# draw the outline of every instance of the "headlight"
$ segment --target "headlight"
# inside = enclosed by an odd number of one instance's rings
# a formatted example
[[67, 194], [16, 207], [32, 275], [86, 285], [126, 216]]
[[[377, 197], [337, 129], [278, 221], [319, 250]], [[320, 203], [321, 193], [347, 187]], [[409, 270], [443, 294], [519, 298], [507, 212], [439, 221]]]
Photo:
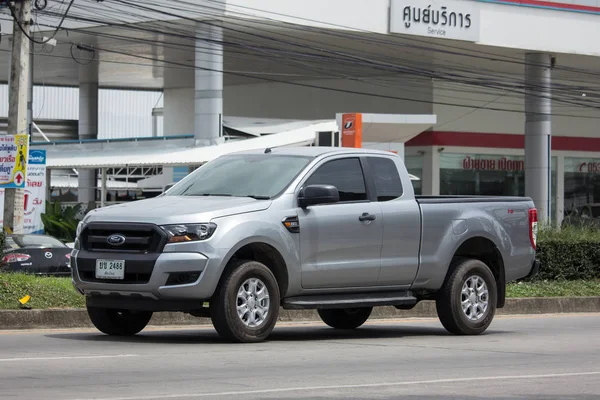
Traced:
[[168, 243], [180, 243], [205, 240], [211, 237], [217, 227], [215, 223], [206, 223], [202, 224], [183, 224], [162, 226], [161, 228], [168, 234]]

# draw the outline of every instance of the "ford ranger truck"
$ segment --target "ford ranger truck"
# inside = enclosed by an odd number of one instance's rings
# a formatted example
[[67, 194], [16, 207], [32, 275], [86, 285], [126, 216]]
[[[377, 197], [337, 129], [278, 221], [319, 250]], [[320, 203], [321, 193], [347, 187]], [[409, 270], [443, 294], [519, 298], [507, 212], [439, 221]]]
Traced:
[[97, 209], [89, 212], [79, 226], [72, 256], [72, 277], [74, 286], [85, 297], [88, 315], [97, 329], [107, 335], [135, 335], [144, 329], [155, 312], [175, 311], [210, 318], [218, 334], [233, 342], [255, 342], [265, 340], [274, 329], [280, 309], [316, 309], [324, 323], [335, 329], [355, 329], [363, 324], [377, 305], [409, 310], [422, 300], [435, 300], [440, 321], [451, 334], [477, 335], [488, 329], [497, 309], [504, 307], [506, 283], [538, 273], [539, 263], [535, 257], [537, 229], [537, 210], [529, 197], [415, 196], [408, 173], [399, 155], [384, 151], [330, 147], [290, 147], [225, 154], [203, 165], [158, 197]]

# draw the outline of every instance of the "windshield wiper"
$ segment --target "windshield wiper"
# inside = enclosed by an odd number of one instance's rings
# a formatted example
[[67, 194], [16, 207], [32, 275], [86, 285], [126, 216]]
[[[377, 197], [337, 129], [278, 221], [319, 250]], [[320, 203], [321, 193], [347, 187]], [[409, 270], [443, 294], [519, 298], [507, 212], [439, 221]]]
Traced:
[[194, 194], [191, 196], [202, 196], [206, 197], [213, 196], [219, 197], [217, 196], [230, 197], [247, 197], [252, 198], [258, 200], [270, 200], [271, 198], [270, 196], [256, 195], [235, 195], [231, 194], [213, 193], [201, 193], [199, 194]]
[[245, 197], [254, 198], [252, 199], [261, 200], [270, 200], [271, 198], [270, 196], [254, 195], [247, 195], [243, 197]]

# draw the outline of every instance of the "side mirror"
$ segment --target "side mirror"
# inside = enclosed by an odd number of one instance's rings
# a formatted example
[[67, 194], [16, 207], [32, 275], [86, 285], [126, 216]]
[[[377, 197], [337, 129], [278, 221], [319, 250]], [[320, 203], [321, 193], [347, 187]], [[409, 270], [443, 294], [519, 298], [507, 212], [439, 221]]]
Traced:
[[336, 187], [331, 185], [309, 185], [302, 190], [299, 195], [298, 200], [299, 205], [302, 209], [312, 205], [336, 203], [339, 202], [339, 193]]

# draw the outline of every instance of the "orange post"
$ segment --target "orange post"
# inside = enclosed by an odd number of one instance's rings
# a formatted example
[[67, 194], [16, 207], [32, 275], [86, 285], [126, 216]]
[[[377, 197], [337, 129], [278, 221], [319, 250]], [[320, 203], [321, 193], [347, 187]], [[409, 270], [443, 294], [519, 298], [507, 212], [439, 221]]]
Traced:
[[353, 113], [349, 114], [342, 114], [342, 147], [347, 147], [362, 148], [362, 114], [358, 113]]

